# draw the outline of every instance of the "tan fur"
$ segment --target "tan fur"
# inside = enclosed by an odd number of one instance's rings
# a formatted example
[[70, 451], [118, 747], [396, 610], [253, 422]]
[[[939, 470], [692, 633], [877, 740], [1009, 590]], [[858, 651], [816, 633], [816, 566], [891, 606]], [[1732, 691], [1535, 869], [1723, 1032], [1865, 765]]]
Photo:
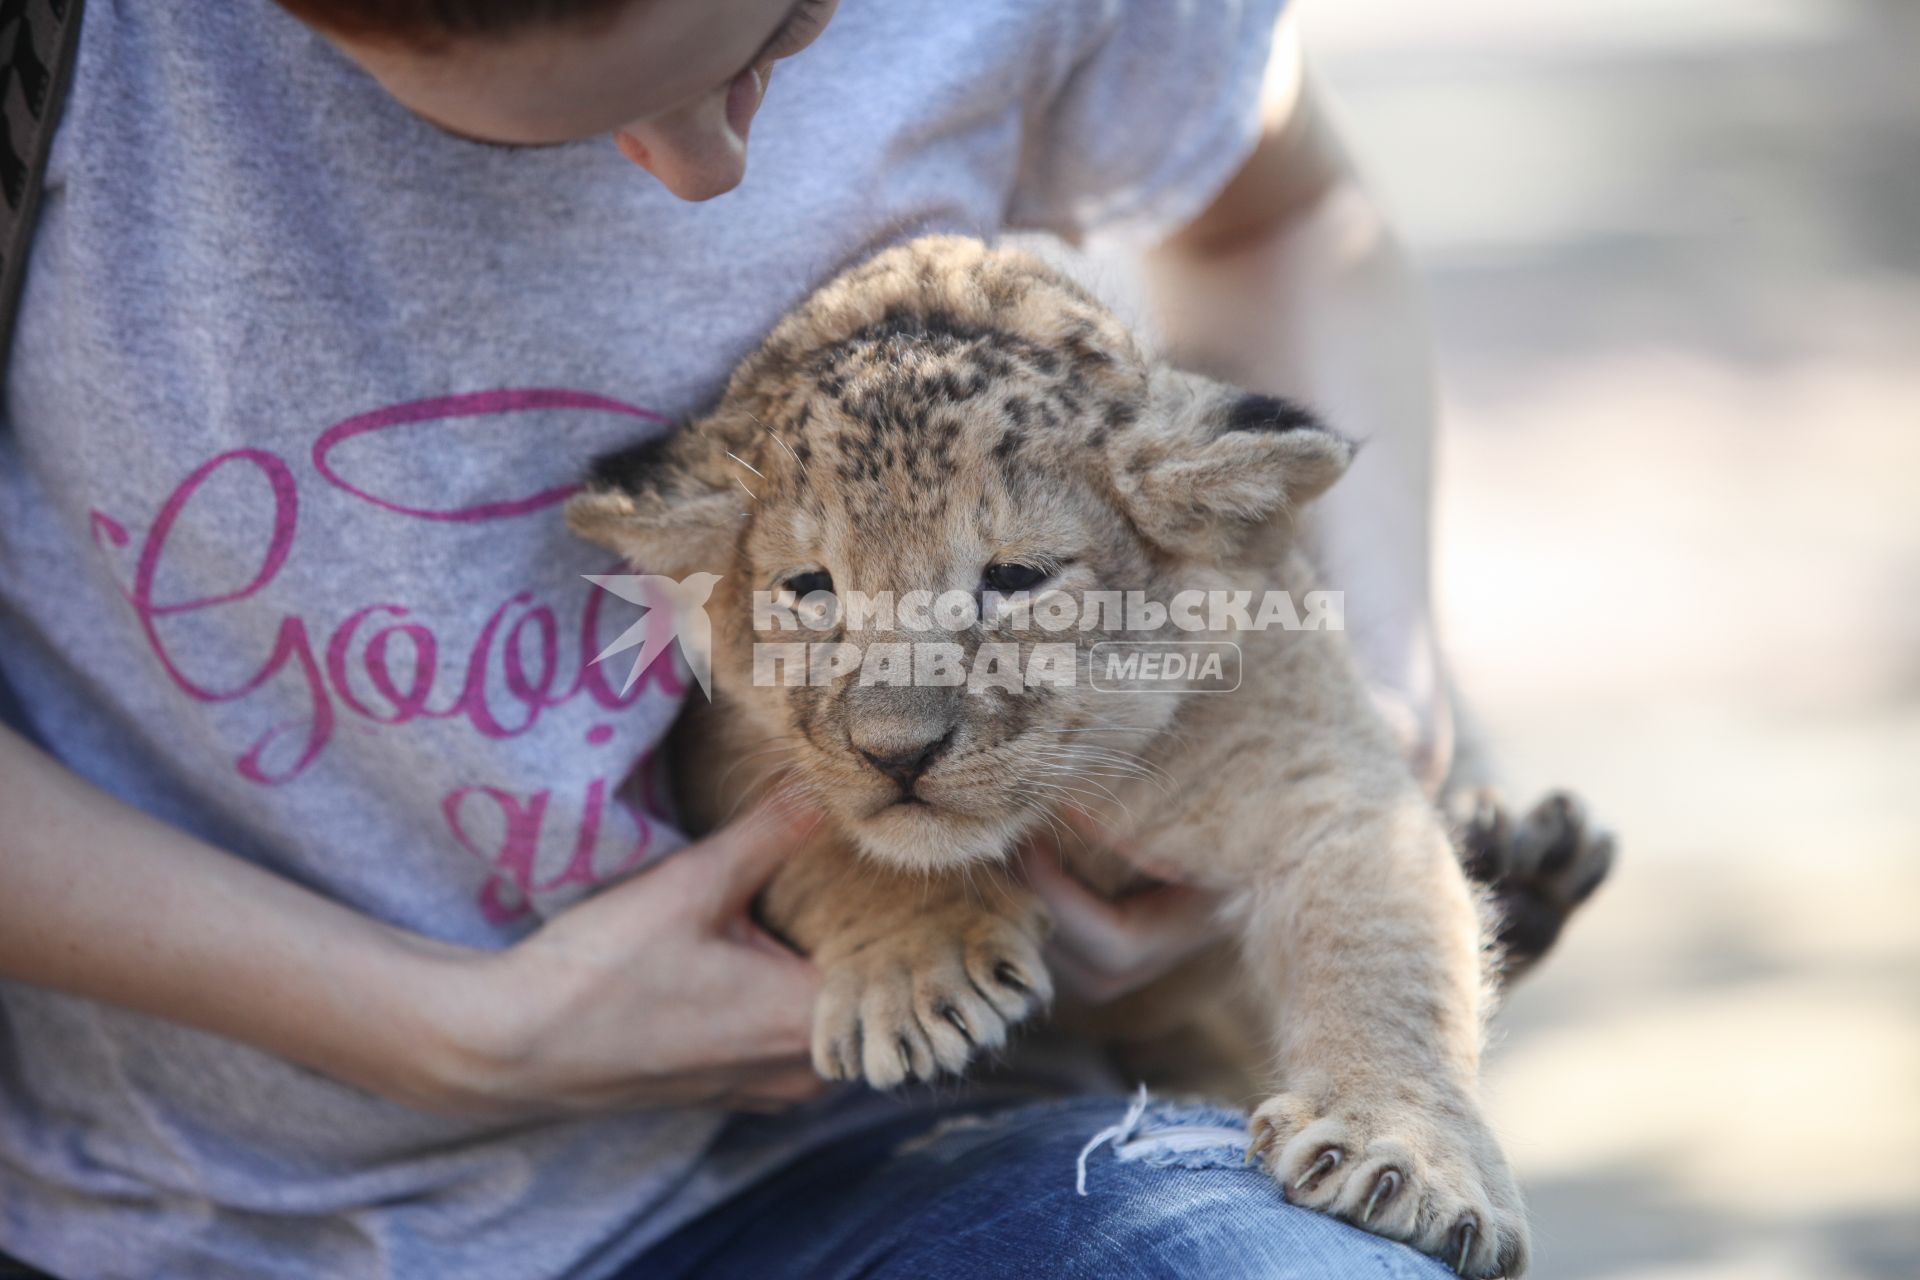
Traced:
[[[1185, 589], [1309, 590], [1313, 573], [1290, 544], [1295, 514], [1344, 470], [1351, 446], [1291, 408], [1152, 364], [1101, 306], [1034, 259], [938, 237], [891, 251], [829, 285], [788, 319], [737, 372], [717, 410], [670, 440], [606, 462], [569, 512], [576, 528], [654, 573], [722, 573], [712, 604], [718, 703], [701, 717], [690, 776], [697, 809], [714, 819], [775, 776], [808, 795], [831, 821], [772, 884], [762, 907], [767, 922], [817, 959], [827, 983], [816, 1013], [815, 1062], [824, 1075], [887, 1085], [959, 1070], [1047, 1001], [1043, 913], [1001, 860], [1067, 802], [1096, 813], [1184, 877], [1226, 893], [1231, 953], [1194, 967], [1210, 985], [1230, 966], [1251, 1014], [1241, 1030], [1267, 1047], [1266, 1099], [1254, 1112], [1255, 1148], [1292, 1198], [1438, 1255], [1471, 1276], [1519, 1273], [1528, 1253], [1520, 1196], [1476, 1101], [1485, 991], [1476, 905], [1442, 827], [1368, 703], [1337, 631], [1267, 629], [1179, 637], [1239, 643], [1245, 675], [1234, 693], [1101, 692], [1084, 679], [1090, 646], [1135, 633], [1071, 631], [1081, 666], [1073, 687], [1007, 692], [862, 686], [851, 678], [800, 689], [753, 684], [752, 643], [829, 638], [753, 632], [749, 594], [806, 571], [829, 571], [837, 590], [974, 590], [990, 563], [1040, 563], [1056, 569], [1045, 591], [1141, 590], [1162, 601]], [[900, 784], [868, 762], [943, 742], [905, 804]], [[927, 641], [899, 627], [832, 637], [868, 645]], [[1114, 864], [1073, 852], [1088, 880], [1118, 887]], [[971, 656], [990, 635], [985, 625], [957, 639]]]

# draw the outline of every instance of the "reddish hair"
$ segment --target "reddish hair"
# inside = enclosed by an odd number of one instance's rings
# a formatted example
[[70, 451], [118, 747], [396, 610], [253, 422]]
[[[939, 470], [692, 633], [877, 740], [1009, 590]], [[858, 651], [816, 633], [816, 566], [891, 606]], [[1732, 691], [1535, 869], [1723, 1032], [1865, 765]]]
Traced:
[[440, 44], [451, 38], [500, 36], [542, 25], [586, 22], [609, 15], [632, 0], [277, 0], [283, 8], [314, 27], [343, 36], [425, 46]]

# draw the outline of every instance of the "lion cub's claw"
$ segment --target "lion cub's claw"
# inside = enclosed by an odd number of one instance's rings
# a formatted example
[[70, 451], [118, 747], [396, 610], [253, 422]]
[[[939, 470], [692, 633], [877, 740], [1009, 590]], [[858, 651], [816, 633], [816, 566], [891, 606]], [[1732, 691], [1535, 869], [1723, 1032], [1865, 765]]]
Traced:
[[1466, 1274], [1470, 1256], [1477, 1231], [1475, 1220], [1470, 1218], [1459, 1223], [1455, 1229], [1452, 1238], [1458, 1241], [1459, 1247], [1453, 1251], [1455, 1259], [1453, 1265], [1456, 1272]]
[[1297, 1092], [1270, 1098], [1252, 1117], [1249, 1156], [1263, 1161], [1293, 1203], [1325, 1212], [1441, 1259], [1462, 1275], [1478, 1280], [1520, 1275], [1527, 1263], [1529, 1243], [1519, 1192], [1494, 1141], [1463, 1102], [1441, 1102], [1425, 1108], [1401, 1103], [1355, 1106], [1315, 1103]]
[[1401, 1187], [1403, 1179], [1398, 1170], [1390, 1167], [1382, 1170], [1376, 1177], [1360, 1217], [1360, 1225], [1365, 1226], [1370, 1223], [1376, 1211], [1395, 1196]]
[[1316, 1158], [1313, 1164], [1293, 1182], [1293, 1190], [1301, 1190], [1319, 1182], [1322, 1177], [1338, 1168], [1343, 1156], [1339, 1148], [1325, 1148]]
[[1053, 989], [1039, 950], [1045, 930], [1038, 918], [1015, 920], [974, 906], [938, 912], [882, 935], [865, 937], [818, 959], [826, 977], [815, 1011], [812, 1056], [816, 1071], [828, 1080], [864, 1080], [877, 1089], [961, 1073], [977, 1056], [1002, 1047], [1011, 1028], [1048, 1005]]

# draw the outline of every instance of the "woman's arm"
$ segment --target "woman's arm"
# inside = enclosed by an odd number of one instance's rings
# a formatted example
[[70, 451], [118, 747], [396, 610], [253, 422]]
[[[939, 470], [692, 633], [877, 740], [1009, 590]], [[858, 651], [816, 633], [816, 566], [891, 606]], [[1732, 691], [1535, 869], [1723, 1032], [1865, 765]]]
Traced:
[[91, 786], [13, 733], [0, 730], [0, 975], [195, 1026], [288, 1058], [388, 1097], [431, 1109], [492, 1114], [659, 1102], [716, 1101], [753, 1106], [804, 1096], [816, 1088], [805, 1066], [813, 976], [805, 962], [751, 935], [743, 909], [794, 840], [793, 819], [762, 812], [565, 914], [505, 953], [480, 952], [431, 941], [380, 923], [157, 821]]

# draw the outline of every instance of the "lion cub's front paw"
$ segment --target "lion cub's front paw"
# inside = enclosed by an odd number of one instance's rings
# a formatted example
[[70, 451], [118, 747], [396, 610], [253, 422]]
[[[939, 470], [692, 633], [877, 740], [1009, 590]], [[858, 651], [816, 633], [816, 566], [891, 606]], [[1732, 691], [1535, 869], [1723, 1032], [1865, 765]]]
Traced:
[[1253, 1114], [1250, 1157], [1258, 1155], [1280, 1182], [1289, 1201], [1333, 1215], [1441, 1259], [1465, 1277], [1519, 1276], [1528, 1263], [1529, 1241], [1520, 1194], [1500, 1150], [1470, 1101], [1442, 1096], [1416, 1103], [1406, 1091], [1388, 1086], [1376, 1090], [1285, 1093], [1271, 1098]]
[[1036, 909], [1010, 915], [966, 902], [915, 915], [909, 922], [837, 945], [830, 954], [816, 956], [826, 979], [816, 1007], [812, 1046], [814, 1069], [830, 1080], [864, 1079], [876, 1088], [962, 1071], [976, 1055], [1003, 1045], [1009, 1029], [1049, 1003], [1053, 988], [1039, 951], [1046, 932], [1045, 917]]

